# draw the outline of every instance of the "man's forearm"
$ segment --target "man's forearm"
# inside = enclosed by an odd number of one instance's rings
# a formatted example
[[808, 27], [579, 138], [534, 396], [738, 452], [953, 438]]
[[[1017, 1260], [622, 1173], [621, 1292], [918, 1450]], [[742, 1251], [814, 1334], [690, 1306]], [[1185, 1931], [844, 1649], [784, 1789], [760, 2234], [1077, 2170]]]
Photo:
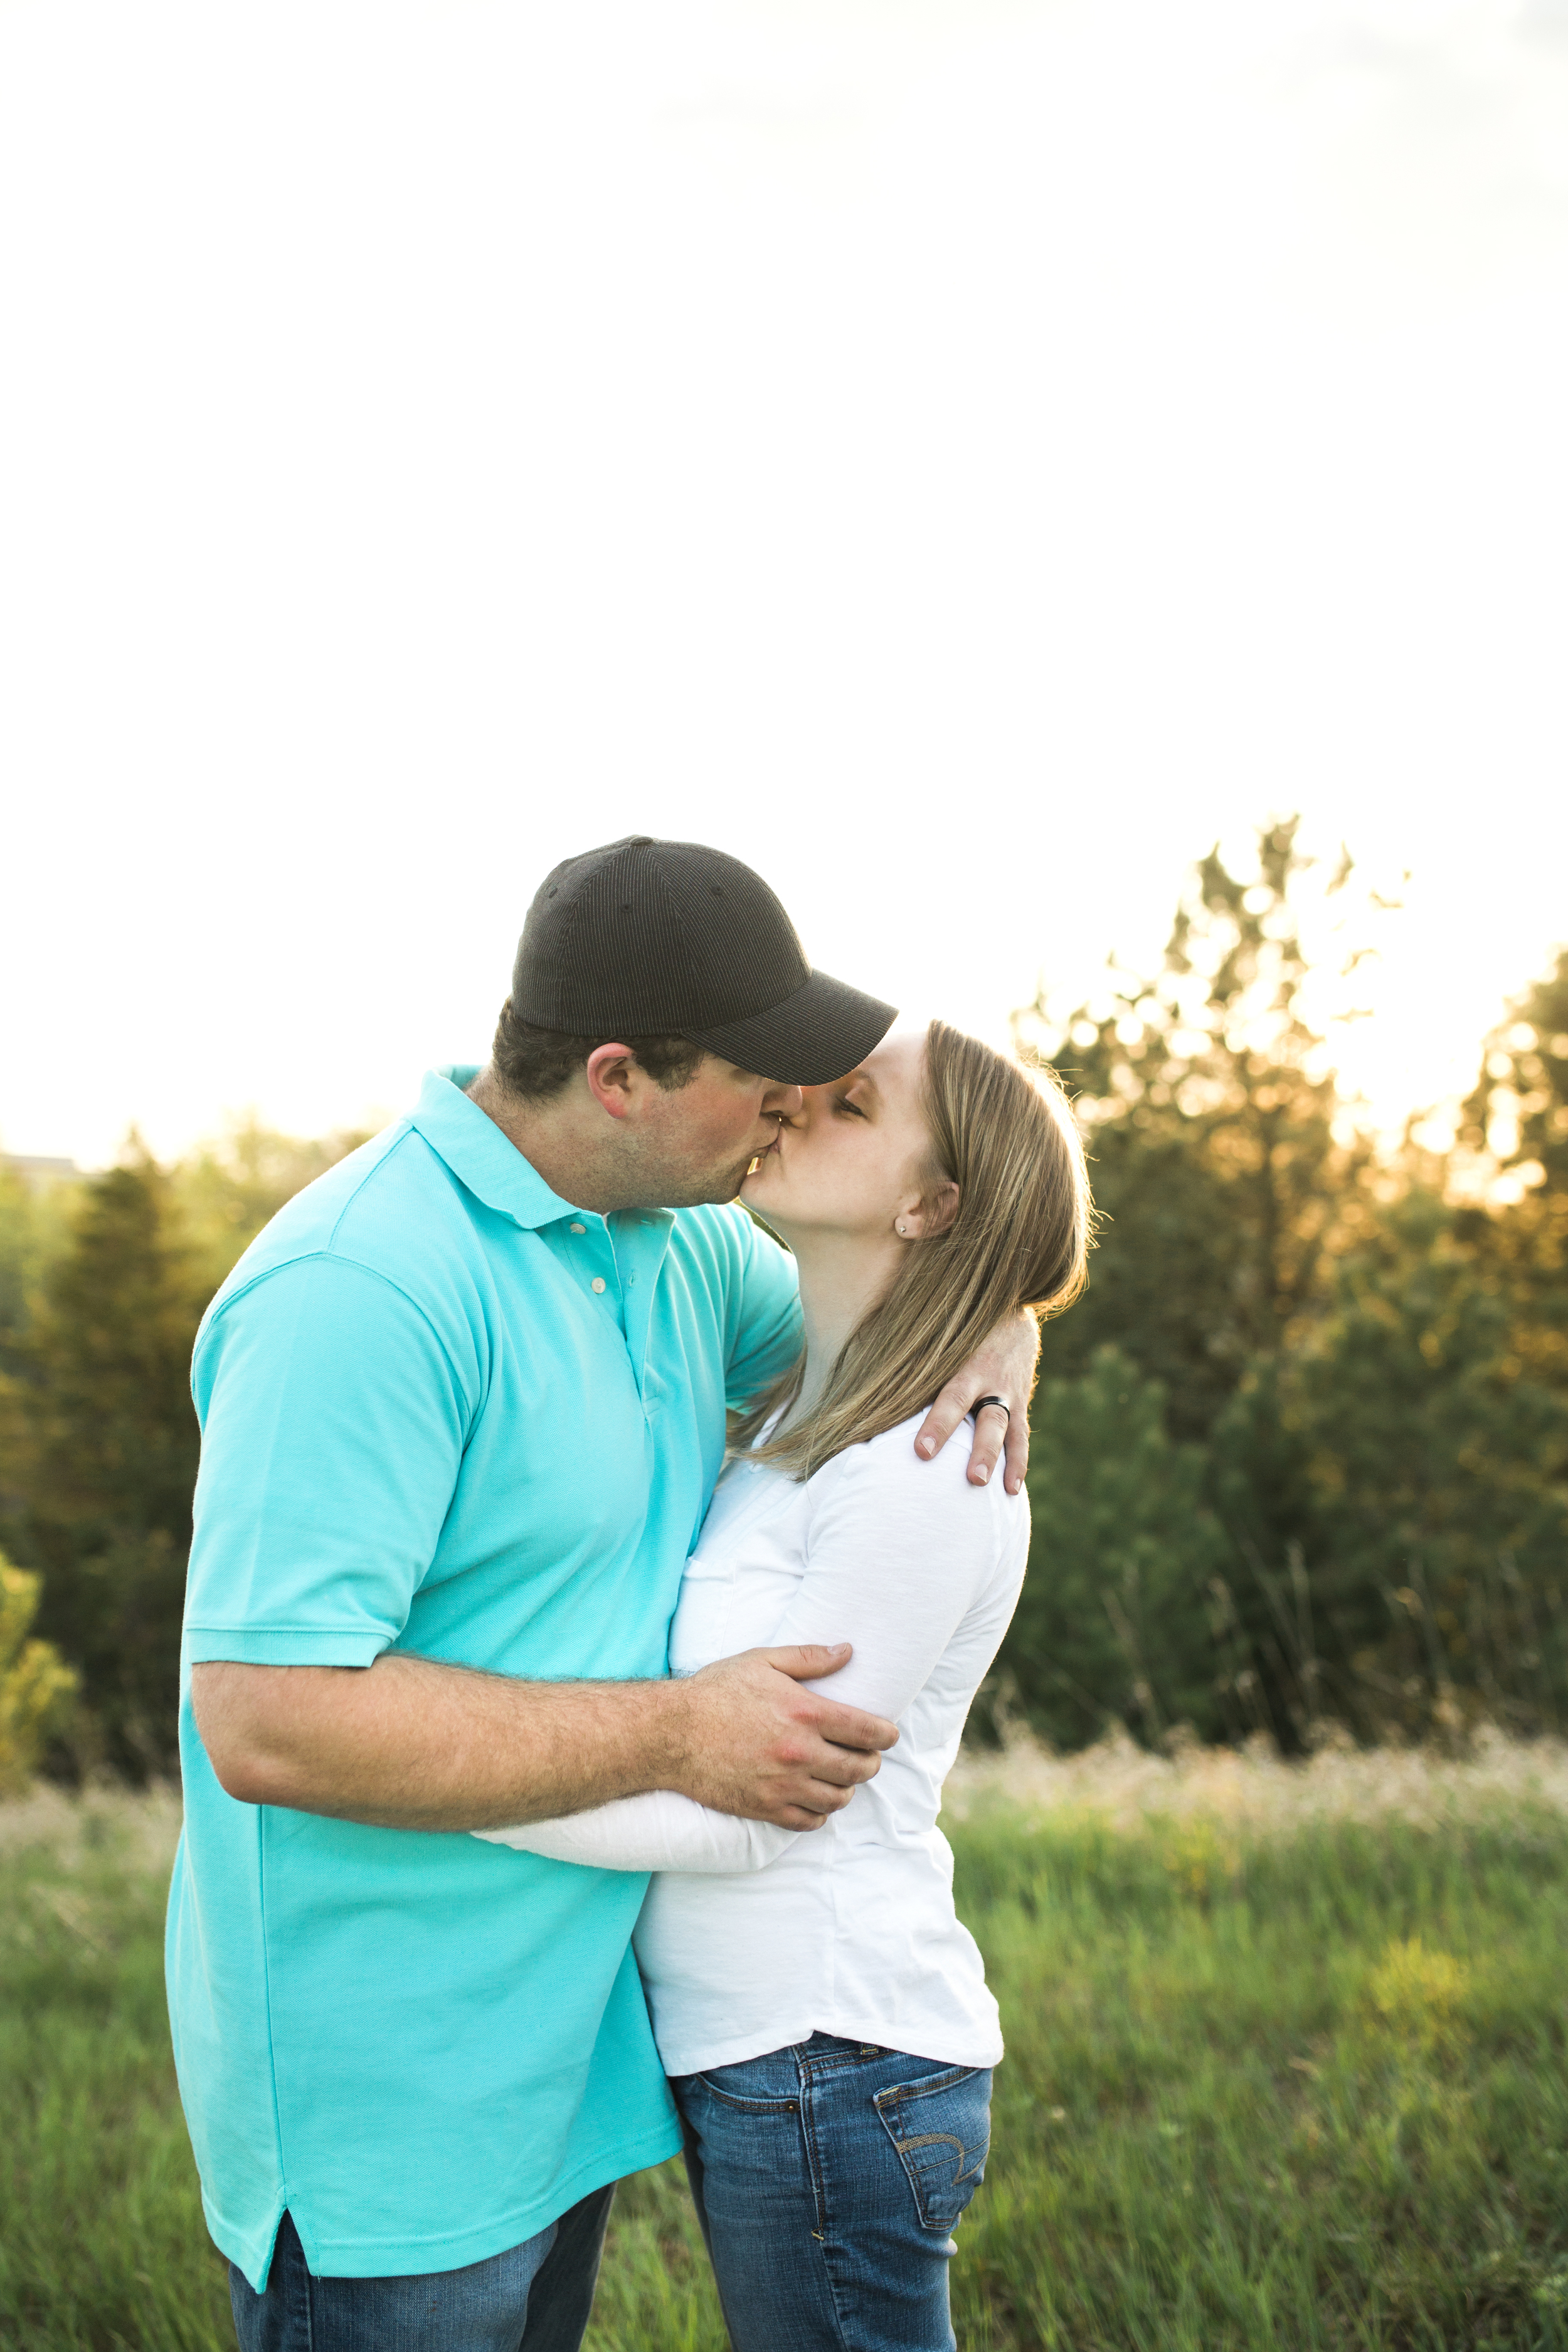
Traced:
[[206, 1664], [195, 1667], [193, 1695], [199, 1730], [219, 1780], [238, 1799], [384, 1826], [446, 1832], [544, 1820], [679, 1780], [684, 1739], [682, 1685], [668, 1682], [533, 1684], [389, 1651], [366, 1668]]
[[390, 1827], [446, 1831], [501, 1827], [556, 1818], [619, 1798], [666, 1788], [721, 1811], [795, 1830], [814, 1828], [879, 1769], [880, 1752], [898, 1738], [896, 1725], [806, 1686], [840, 1668], [850, 1653], [845, 1644], [745, 1652], [679, 1681], [539, 1683], [483, 1673], [390, 1651], [366, 1668], [205, 1662], [193, 1667], [192, 1696], [198, 1732], [222, 1787], [236, 1800]]

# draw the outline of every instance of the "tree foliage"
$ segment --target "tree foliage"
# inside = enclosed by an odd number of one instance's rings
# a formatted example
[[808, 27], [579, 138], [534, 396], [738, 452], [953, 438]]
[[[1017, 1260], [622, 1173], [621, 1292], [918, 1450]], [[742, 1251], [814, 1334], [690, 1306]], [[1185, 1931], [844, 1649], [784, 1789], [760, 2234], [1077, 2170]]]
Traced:
[[67, 1246], [46, 1277], [26, 1351], [32, 1454], [21, 1527], [28, 1555], [45, 1572], [39, 1629], [77, 1664], [111, 1760], [141, 1770], [164, 1765], [171, 1755], [181, 1612], [199, 1439], [189, 1392], [189, 1354], [204, 1299], [182, 1235], [170, 1178], [139, 1149], [120, 1166], [83, 1185]]
[[1469, 1242], [1514, 1304], [1513, 1345], [1522, 1368], [1558, 1389], [1568, 1387], [1568, 950], [1559, 953], [1552, 970], [1521, 996], [1486, 1044], [1477, 1084], [1467, 1105], [1462, 1140], [1484, 1165], [1499, 1169], [1510, 1197], [1502, 1212], [1470, 1217]]
[[[1029, 1592], [1003, 1656], [1020, 1704], [1053, 1737], [1082, 1737], [1116, 1717], [1151, 1738], [1182, 1719], [1213, 1738], [1262, 1727], [1291, 1745], [1311, 1740], [1331, 1715], [1372, 1736], [1488, 1714], [1522, 1729], [1554, 1724], [1568, 1707], [1568, 1357], [1563, 1293], [1568, 1208], [1568, 956], [1490, 1040], [1470, 1115], [1469, 1160], [1503, 1182], [1491, 1201], [1455, 1201], [1414, 1152], [1401, 1164], [1375, 1158], [1342, 1099], [1307, 1001], [1313, 971], [1303, 929], [1347, 889], [1351, 862], [1314, 874], [1289, 820], [1262, 830], [1253, 875], [1234, 874], [1214, 851], [1194, 869], [1161, 970], [1150, 980], [1118, 972], [1105, 997], [1058, 1017], [1042, 997], [1018, 1024], [1078, 1094], [1103, 1221], [1086, 1300], [1046, 1335], [1045, 1377], [1035, 1411], [1035, 1526]], [[1339, 957], [1343, 979], [1363, 950]]]
[[179, 1639], [199, 1440], [189, 1385], [192, 1346], [206, 1299], [275, 1209], [359, 1139], [340, 1137], [304, 1146], [250, 1124], [174, 1171], [161, 1168], [133, 1138], [121, 1164], [38, 1205], [17, 1190], [0, 1202], [0, 1309], [13, 1316], [0, 1336], [0, 1503], [12, 1551], [43, 1579], [37, 1624], [79, 1679], [82, 1703], [73, 1720], [79, 1761], [105, 1763], [138, 1777], [173, 1768]]
[[79, 1680], [51, 1643], [29, 1636], [38, 1601], [40, 1580], [16, 1568], [0, 1552], [0, 1794], [14, 1794], [25, 1787], [37, 1767], [46, 1741], [65, 1724]]
[[1211, 1634], [1215, 1583], [1229, 1567], [1230, 1547], [1205, 1496], [1207, 1457], [1202, 1446], [1170, 1434], [1164, 1390], [1115, 1347], [1103, 1346], [1079, 1378], [1047, 1378], [1036, 1399], [1028, 1478], [1034, 1558], [1007, 1645], [1003, 1701], [1021, 1702], [1037, 1727], [1060, 1746], [1078, 1747], [1097, 1738], [1109, 1717], [1136, 1724], [1155, 1738], [1174, 1725], [1207, 1716], [1215, 1666]]
[[1264, 829], [1253, 877], [1232, 874], [1215, 848], [1199, 861], [1181, 901], [1161, 967], [1147, 978], [1113, 966], [1105, 995], [1058, 1017], [1044, 993], [1016, 1020], [1020, 1044], [1050, 1062], [1073, 1094], [1089, 1139], [1103, 1231], [1089, 1298], [1047, 1337], [1051, 1369], [1082, 1366], [1106, 1343], [1122, 1348], [1164, 1385], [1171, 1425], [1184, 1435], [1205, 1438], [1251, 1360], [1279, 1349], [1316, 1302], [1322, 1255], [1362, 1214], [1368, 1148], [1343, 1132], [1336, 1081], [1304, 1003], [1310, 961], [1303, 942], [1300, 902], [1310, 878], [1321, 903], [1339, 897], [1352, 871], [1348, 857], [1324, 877], [1297, 845], [1297, 819]]

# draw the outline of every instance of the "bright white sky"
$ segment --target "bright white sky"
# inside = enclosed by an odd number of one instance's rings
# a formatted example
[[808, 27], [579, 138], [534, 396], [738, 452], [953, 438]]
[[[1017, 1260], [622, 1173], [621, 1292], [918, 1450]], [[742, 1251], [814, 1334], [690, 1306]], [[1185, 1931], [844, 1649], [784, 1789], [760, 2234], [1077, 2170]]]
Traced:
[[100, 1163], [134, 1118], [169, 1152], [246, 1106], [300, 1133], [405, 1103], [429, 1062], [482, 1055], [531, 889], [558, 856], [633, 829], [711, 840], [763, 870], [826, 969], [996, 1036], [1036, 982], [1088, 983], [1107, 949], [1152, 956], [1190, 856], [1298, 804], [1325, 850], [1345, 835], [1381, 885], [1415, 872], [1351, 1066], [1385, 1118], [1467, 1082], [1480, 1033], [1568, 932], [1568, 0], [276, 0], [250, 9], [170, 0], [7, 0], [0, 12], [0, 756], [4, 762], [0, 1140]]

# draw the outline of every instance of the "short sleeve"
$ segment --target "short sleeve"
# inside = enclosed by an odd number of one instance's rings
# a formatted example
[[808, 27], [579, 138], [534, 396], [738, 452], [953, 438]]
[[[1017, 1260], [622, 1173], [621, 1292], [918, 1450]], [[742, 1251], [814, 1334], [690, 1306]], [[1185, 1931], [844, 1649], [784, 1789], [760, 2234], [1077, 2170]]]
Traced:
[[745, 1237], [741, 1307], [726, 1364], [726, 1402], [732, 1409], [744, 1405], [794, 1362], [803, 1341], [796, 1270], [794, 1257], [742, 1212]]
[[474, 1406], [428, 1321], [403, 1290], [369, 1267], [325, 1254], [290, 1262], [226, 1300], [198, 1339], [193, 1385], [203, 1436], [186, 1604], [185, 1638], [192, 1661], [367, 1665], [402, 1633], [413, 1597], [432, 1559], [456, 1484]]

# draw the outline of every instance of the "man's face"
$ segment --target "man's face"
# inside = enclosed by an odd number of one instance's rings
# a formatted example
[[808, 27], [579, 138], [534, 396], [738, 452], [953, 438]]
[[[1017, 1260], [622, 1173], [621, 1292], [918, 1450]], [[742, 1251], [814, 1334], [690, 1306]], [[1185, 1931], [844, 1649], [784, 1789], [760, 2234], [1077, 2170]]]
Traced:
[[775, 1142], [780, 1118], [796, 1116], [804, 1100], [800, 1087], [770, 1081], [706, 1054], [695, 1076], [685, 1087], [666, 1091], [637, 1070], [636, 1106], [626, 1139], [635, 1158], [638, 1205], [679, 1207], [733, 1200], [753, 1159]]

